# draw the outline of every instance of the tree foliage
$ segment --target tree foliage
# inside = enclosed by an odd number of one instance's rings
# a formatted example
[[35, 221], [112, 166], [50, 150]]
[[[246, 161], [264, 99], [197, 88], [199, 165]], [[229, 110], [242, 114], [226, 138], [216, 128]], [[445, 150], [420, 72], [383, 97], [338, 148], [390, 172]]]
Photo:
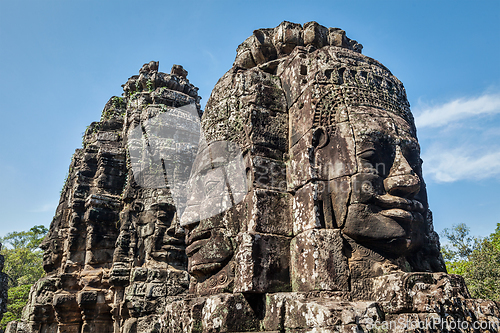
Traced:
[[14, 232], [8, 234], [0, 240], [3, 246], [0, 252], [5, 258], [5, 263], [3, 272], [7, 274], [9, 278], [9, 284], [7, 310], [0, 324], [0, 330], [5, 328], [7, 323], [21, 318], [22, 310], [27, 303], [31, 286], [45, 274], [42, 266], [43, 252], [39, 247], [48, 231], [46, 227], [41, 226], [35, 226], [28, 231]]
[[8, 294], [9, 299], [8, 300], [7, 311], [4, 315], [0, 324], [0, 329], [5, 329], [8, 322], [19, 320], [21, 318], [23, 309], [27, 303], [29, 296], [31, 285], [21, 285], [9, 289]]
[[451, 243], [442, 247], [443, 258], [447, 261], [454, 261], [467, 260], [477, 245], [479, 238], [475, 237], [469, 236], [470, 228], [463, 223], [456, 225], [454, 225], [452, 229], [446, 228], [443, 230], [443, 234], [448, 240]]
[[463, 276], [473, 297], [478, 298], [490, 299], [500, 301], [500, 223], [498, 223], [495, 232], [485, 238], [473, 237], [469, 235], [470, 229], [464, 224], [455, 225], [452, 229], [445, 229], [443, 233], [450, 243], [442, 247], [442, 252], [449, 274], [458, 274]]

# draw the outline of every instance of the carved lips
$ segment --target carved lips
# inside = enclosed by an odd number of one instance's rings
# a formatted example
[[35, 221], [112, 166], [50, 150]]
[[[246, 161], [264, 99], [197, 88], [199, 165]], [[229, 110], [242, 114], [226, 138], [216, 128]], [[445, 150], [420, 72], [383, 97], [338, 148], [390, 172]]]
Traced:
[[188, 246], [186, 249], [186, 253], [189, 259], [188, 262], [188, 269], [189, 273], [199, 278], [207, 277], [222, 269], [232, 257], [234, 253], [232, 242], [229, 237], [225, 234], [224, 229], [219, 228], [208, 230], [197, 230], [198, 227], [190, 231], [188, 234], [186, 242]]
[[387, 209], [380, 212], [381, 215], [399, 220], [403, 222], [411, 223], [412, 222], [421, 222], [423, 219], [422, 214], [425, 210], [424, 206], [420, 202], [416, 200], [403, 198], [387, 194], [384, 195], [374, 196], [375, 202], [378, 206]]

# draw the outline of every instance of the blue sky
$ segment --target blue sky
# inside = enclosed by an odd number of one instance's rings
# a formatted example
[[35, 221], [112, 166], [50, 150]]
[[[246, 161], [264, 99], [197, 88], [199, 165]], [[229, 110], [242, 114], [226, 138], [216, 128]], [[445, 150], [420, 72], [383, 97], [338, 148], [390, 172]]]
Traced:
[[237, 46], [256, 29], [274, 27], [284, 20], [301, 23], [314, 20], [325, 26], [343, 28], [349, 37], [364, 45], [363, 53], [382, 62], [404, 83], [416, 119], [430, 203], [437, 232], [460, 222], [468, 224], [473, 235], [485, 236], [493, 232], [500, 219], [498, 208], [500, 202], [500, 1], [331, 1], [126, 1], [94, 0], [51, 1], [0, 0], [0, 115], [3, 128], [0, 132], [0, 237], [11, 231], [26, 230], [37, 224], [50, 226], [73, 152], [81, 146], [81, 137], [87, 125], [99, 119], [102, 108], [111, 96], [121, 94], [121, 85], [145, 63], [153, 60], [160, 61], [160, 71], [169, 72], [173, 63], [183, 65], [191, 82], [200, 88], [203, 106], [217, 80], [231, 67]]

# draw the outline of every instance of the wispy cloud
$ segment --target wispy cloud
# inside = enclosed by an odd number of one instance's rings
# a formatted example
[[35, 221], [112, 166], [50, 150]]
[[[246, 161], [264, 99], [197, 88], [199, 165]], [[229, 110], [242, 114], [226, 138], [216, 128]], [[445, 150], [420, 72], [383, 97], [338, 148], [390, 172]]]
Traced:
[[488, 153], [481, 154], [470, 148], [461, 147], [448, 150], [444, 149], [437, 149], [434, 147], [430, 152], [423, 155], [425, 176], [429, 176], [438, 182], [452, 182], [460, 180], [478, 180], [490, 178], [500, 178], [500, 150]]
[[52, 212], [50, 211], [55, 212], [56, 208], [57, 208], [58, 202], [55, 202], [51, 203], [47, 203], [40, 205], [37, 207], [29, 211], [29, 212], [34, 213], [39, 213]]
[[465, 98], [460, 98], [443, 104], [425, 108], [420, 112], [417, 111], [415, 119], [417, 128], [430, 127], [439, 127], [468, 118], [480, 115], [500, 113], [500, 93], [494, 94], [485, 94], [479, 97]]

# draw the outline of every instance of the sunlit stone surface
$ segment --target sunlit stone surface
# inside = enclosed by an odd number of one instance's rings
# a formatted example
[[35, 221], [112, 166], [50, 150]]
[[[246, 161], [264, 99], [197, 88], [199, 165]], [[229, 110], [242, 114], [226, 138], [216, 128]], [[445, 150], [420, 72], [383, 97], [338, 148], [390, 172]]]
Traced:
[[101, 121], [90, 125], [84, 136], [84, 147], [75, 153], [57, 212], [44, 245], [46, 276], [33, 287], [23, 322], [10, 324], [7, 332], [105, 332], [124, 333], [147, 332], [374, 332], [408, 332], [426, 325], [421, 332], [454, 331], [460, 321], [471, 333], [475, 322], [492, 327], [499, 324], [499, 304], [492, 301], [471, 299], [461, 276], [447, 275], [428, 205], [415, 126], [403, 84], [377, 61], [361, 54], [362, 46], [337, 28], [326, 28], [312, 21], [303, 25], [285, 22], [273, 29], [258, 29], [238, 47], [234, 65], [217, 83], [202, 115], [196, 88], [186, 80], [187, 71], [175, 65], [170, 74], [158, 73], [158, 63], [148, 63], [124, 85], [124, 98], [112, 98], [105, 107]]

